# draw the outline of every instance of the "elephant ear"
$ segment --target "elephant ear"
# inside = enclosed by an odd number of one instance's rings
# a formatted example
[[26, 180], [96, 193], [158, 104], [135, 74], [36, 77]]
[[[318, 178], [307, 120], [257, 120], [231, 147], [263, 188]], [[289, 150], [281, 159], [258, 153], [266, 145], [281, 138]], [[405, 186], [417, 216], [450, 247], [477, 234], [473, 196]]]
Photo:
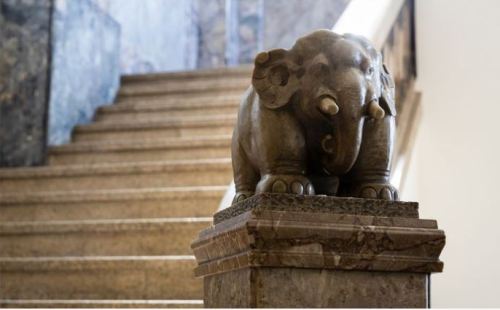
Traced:
[[291, 58], [288, 51], [284, 49], [275, 49], [267, 52], [262, 52], [257, 55], [255, 61], [255, 65], [252, 78], [252, 84], [260, 98], [263, 105], [270, 109], [276, 109], [285, 106], [290, 100], [292, 96], [299, 88], [299, 80], [295, 74], [292, 74], [292, 71], [296, 65]]
[[383, 109], [389, 113], [390, 115], [394, 116], [396, 115], [395, 94], [395, 85], [392, 77], [384, 63], [381, 70], [381, 94], [380, 103]]

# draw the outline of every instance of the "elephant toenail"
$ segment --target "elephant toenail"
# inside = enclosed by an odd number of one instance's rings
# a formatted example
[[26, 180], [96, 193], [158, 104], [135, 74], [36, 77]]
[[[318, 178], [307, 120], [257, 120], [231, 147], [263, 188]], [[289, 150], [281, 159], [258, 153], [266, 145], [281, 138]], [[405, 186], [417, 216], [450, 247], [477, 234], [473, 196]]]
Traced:
[[296, 194], [301, 195], [304, 193], [304, 186], [300, 183], [296, 181], [292, 183], [291, 188], [292, 192]]
[[286, 193], [287, 191], [287, 186], [285, 182], [281, 180], [277, 179], [272, 186], [272, 192], [279, 193]]
[[393, 197], [395, 201], [399, 201], [399, 194], [397, 190], [395, 190], [393, 194]]
[[392, 194], [389, 188], [385, 187], [381, 189], [380, 194], [380, 198], [386, 200], [392, 200]]
[[375, 189], [371, 187], [366, 187], [368, 188], [364, 188], [361, 193], [361, 197], [365, 198], [369, 198], [376, 199], [377, 197], [377, 193]]
[[306, 187], [306, 194], [310, 195], [314, 195], [315, 193], [314, 186], [313, 188], [312, 184], [309, 183]]

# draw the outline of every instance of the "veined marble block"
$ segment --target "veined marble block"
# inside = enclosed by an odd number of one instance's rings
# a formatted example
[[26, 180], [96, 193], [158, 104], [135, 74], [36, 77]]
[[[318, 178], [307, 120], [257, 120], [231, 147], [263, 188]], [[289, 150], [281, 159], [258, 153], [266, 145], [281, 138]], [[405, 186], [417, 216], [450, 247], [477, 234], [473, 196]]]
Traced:
[[99, 106], [112, 103], [119, 88], [120, 70], [119, 58], [120, 54], [120, 25], [90, 0], [71, 1], [65, 0], [55, 1], [54, 7], [52, 37], [52, 76], [48, 126], [49, 130], [48, 142], [51, 146], [66, 143], [70, 140], [71, 133], [75, 125], [87, 123], [91, 121], [95, 111]]
[[39, 165], [45, 163], [47, 128], [47, 113], [49, 97], [50, 71], [50, 36], [52, 0], [6, 0], [0, 2], [0, 166], [24, 166]]
[[205, 307], [428, 307], [428, 275], [433, 272], [441, 272], [444, 264], [438, 259], [445, 243], [444, 231], [438, 229], [436, 220], [418, 219], [418, 203], [365, 199], [318, 196], [303, 196], [284, 194], [260, 194], [243, 201], [214, 215], [214, 226], [201, 232], [192, 245], [198, 264], [195, 274], [204, 278]]

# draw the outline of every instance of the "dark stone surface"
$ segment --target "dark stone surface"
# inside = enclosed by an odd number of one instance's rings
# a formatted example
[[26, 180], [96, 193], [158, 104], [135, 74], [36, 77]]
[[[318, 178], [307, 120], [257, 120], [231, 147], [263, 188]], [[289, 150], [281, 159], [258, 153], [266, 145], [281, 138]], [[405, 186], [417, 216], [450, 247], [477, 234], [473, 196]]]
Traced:
[[428, 304], [427, 293], [428, 283], [426, 274], [408, 273], [363, 272], [351, 271], [337, 271], [317, 269], [313, 270], [300, 268], [247, 268], [236, 271], [204, 278], [205, 307], [210, 308], [242, 307], [247, 308], [326, 308], [336, 307], [345, 308], [362, 308], [366, 307], [375, 308], [425, 308]]
[[[210, 307], [425, 307], [428, 303], [427, 277], [429, 273], [442, 271], [443, 263], [438, 259], [445, 244], [444, 232], [438, 229], [437, 221], [418, 218], [417, 203], [364, 199], [290, 195], [286, 194], [261, 194], [248, 199], [218, 214], [220, 222], [201, 232], [191, 246], [198, 264], [194, 274], [204, 277], [205, 289], [205, 306]], [[225, 212], [227, 217], [219, 216]]]
[[236, 194], [232, 202], [238, 202], [255, 194], [267, 192], [352, 197], [399, 200], [398, 190], [390, 183], [392, 154], [394, 149], [395, 119], [394, 82], [383, 61], [381, 55], [367, 39], [357, 35], [345, 34], [341, 35], [325, 29], [318, 30], [299, 38], [291, 49], [275, 49], [259, 53], [256, 57], [252, 77], [252, 84], [242, 97], [232, 141], [232, 159]]
[[92, 119], [95, 109], [102, 105], [112, 103], [119, 87], [120, 67], [120, 27], [118, 23], [90, 0], [80, 0], [78, 1], [60, 1], [55, 4], [53, 19], [53, 53], [52, 60], [53, 64], [49, 119], [49, 145], [58, 145], [69, 141], [72, 129], [77, 124], [88, 123]]
[[0, 166], [22, 166], [43, 164], [45, 160], [47, 128], [47, 114], [49, 94], [48, 92], [50, 76], [50, 37], [52, 0], [0, 0]]
[[343, 214], [363, 215], [382, 216], [418, 218], [418, 202], [400, 202], [377, 199], [366, 199], [346, 197], [316, 196], [285, 194], [267, 193], [263, 193], [251, 197], [217, 213], [214, 216], [214, 225], [255, 208], [260, 210], [289, 211], [296, 211]]

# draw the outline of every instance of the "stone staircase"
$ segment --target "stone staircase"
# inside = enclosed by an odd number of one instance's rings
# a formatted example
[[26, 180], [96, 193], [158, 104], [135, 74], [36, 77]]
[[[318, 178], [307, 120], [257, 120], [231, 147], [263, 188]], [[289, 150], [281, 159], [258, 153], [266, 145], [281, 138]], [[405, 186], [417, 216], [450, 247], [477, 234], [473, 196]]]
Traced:
[[195, 262], [189, 245], [200, 230], [208, 226], [231, 179], [230, 141], [240, 97], [250, 82], [250, 67], [237, 68], [124, 77], [116, 104], [99, 108], [94, 123], [75, 128], [72, 143], [49, 149], [49, 165], [44, 167], [0, 169], [0, 307], [202, 307], [202, 283], [192, 275]]

